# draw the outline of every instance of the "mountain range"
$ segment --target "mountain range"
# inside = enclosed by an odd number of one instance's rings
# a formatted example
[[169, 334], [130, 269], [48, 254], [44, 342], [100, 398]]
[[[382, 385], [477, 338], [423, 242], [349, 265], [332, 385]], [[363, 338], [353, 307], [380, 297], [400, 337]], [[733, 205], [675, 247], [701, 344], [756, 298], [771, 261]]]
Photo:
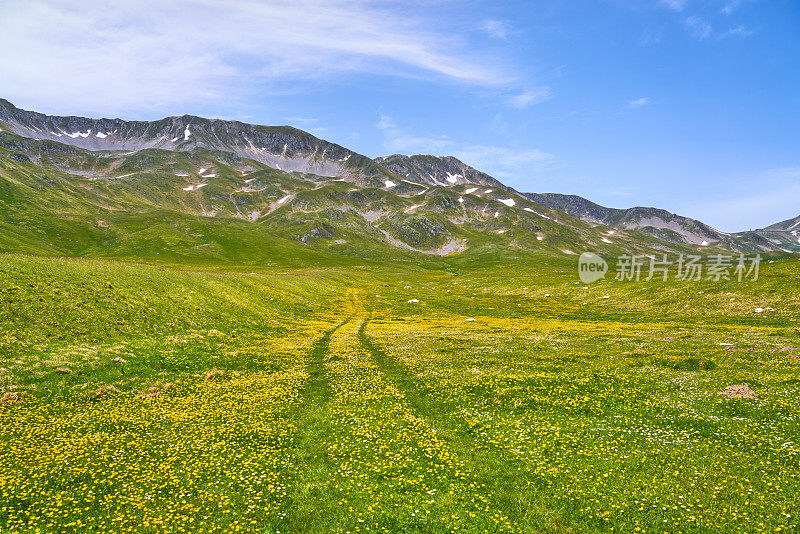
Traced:
[[800, 216], [757, 231], [727, 234], [696, 220], [651, 207], [607, 208], [575, 195], [520, 192], [450, 156], [396, 154], [373, 159], [290, 126], [264, 126], [187, 115], [151, 121], [52, 116], [20, 109], [0, 98], [0, 250], [57, 254], [145, 258], [212, 257], [224, 262], [283, 264], [302, 256], [328, 262], [350, 257], [372, 258], [389, 257], [416, 261], [422, 257], [541, 253], [569, 255], [591, 250], [606, 253], [696, 252], [709, 249], [742, 252], [799, 252]]

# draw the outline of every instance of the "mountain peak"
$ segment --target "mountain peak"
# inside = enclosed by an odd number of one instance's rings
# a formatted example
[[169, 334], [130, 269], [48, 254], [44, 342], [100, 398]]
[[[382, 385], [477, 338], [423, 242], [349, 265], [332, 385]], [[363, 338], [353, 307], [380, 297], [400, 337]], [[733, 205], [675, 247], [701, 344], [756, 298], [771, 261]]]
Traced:
[[[71, 116], [51, 116], [18, 108], [5, 99], [0, 99], [0, 118], [3, 130], [1, 147], [17, 150], [25, 144], [20, 139], [55, 142], [47, 150], [75, 156], [80, 149], [127, 158], [149, 159], [152, 155], [147, 149], [159, 149], [177, 153], [212, 154], [227, 162], [250, 161], [239, 169], [240, 173], [254, 162], [296, 178], [304, 174], [350, 182], [355, 196], [363, 194], [358, 187], [381, 191], [391, 208], [381, 207], [381, 202], [363, 212], [365, 217], [387, 217], [384, 226], [415, 235], [420, 231], [414, 224], [436, 229], [440, 236], [448, 225], [474, 224], [476, 228], [512, 236], [511, 227], [503, 228], [504, 220], [525, 221], [538, 242], [545, 221], [552, 221], [566, 227], [550, 234], [571, 235], [570, 240], [591, 243], [612, 241], [598, 236], [589, 239], [587, 228], [603, 225], [591, 233], [606, 232], [607, 228], [637, 231], [648, 239], [657, 239], [663, 246], [715, 246], [737, 250], [798, 249], [797, 236], [786, 231], [788, 227], [797, 232], [800, 219], [779, 223], [769, 236], [753, 234], [733, 235], [720, 232], [701, 222], [657, 208], [639, 207], [624, 209], [607, 208], [576, 195], [521, 193], [453, 156], [391, 154], [374, 160], [291, 126], [266, 126], [216, 118], [210, 119], [188, 114], [151, 121], [128, 121], [120, 119], [95, 119]], [[318, 199], [311, 202], [314, 206], [334, 202], [339, 210], [342, 192], [337, 189], [325, 200]], [[425, 210], [436, 212], [447, 218], [447, 223], [435, 222]], [[37, 160], [37, 155], [22, 151], [16, 157]], [[84, 172], [65, 163], [61, 170]], [[234, 191], [249, 191], [252, 187], [240, 184]], [[417, 221], [406, 228], [405, 216]], [[201, 183], [191, 183], [183, 187], [206, 187]], [[6, 132], [20, 136], [13, 141]]]
[[451, 186], [459, 184], [474, 184], [494, 187], [505, 190], [509, 189], [500, 182], [487, 174], [477, 170], [453, 156], [437, 156], [425, 154], [406, 155], [394, 154], [389, 156], [379, 157], [375, 161], [404, 179], [424, 184], [444, 186]]

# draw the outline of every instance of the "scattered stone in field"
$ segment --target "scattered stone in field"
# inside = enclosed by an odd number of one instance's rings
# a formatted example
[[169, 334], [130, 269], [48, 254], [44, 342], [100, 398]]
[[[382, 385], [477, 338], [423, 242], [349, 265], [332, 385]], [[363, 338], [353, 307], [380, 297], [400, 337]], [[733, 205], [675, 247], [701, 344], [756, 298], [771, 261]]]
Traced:
[[113, 386], [102, 386], [97, 389], [94, 393], [91, 398], [92, 401], [99, 401], [108, 396], [113, 394], [117, 392], [117, 389]]
[[64, 375], [69, 374], [71, 373], [71, 369], [64, 367], [60, 367], [55, 370], [56, 373], [59, 374]]
[[165, 393], [173, 388], [175, 386], [171, 383], [167, 383], [161, 388], [154, 386], [148, 389], [148, 391], [144, 392], [138, 394], [137, 397], [144, 398], [151, 398], [161, 396]]
[[126, 360], [120, 357], [116, 357], [111, 361], [116, 362], [122, 364], [128, 363], [126, 361]]
[[727, 386], [723, 392], [718, 393], [729, 398], [740, 398], [755, 399], [757, 396], [755, 392], [746, 384], [736, 385]]
[[206, 382], [214, 381], [218, 379], [226, 376], [226, 374], [223, 370], [213, 369], [206, 373], [205, 378]]
[[17, 403], [22, 401], [23, 395], [18, 392], [6, 392], [0, 399], [0, 405]]
[[411, 299], [406, 302], [408, 303], [419, 303], [419, 300], [417, 299]]

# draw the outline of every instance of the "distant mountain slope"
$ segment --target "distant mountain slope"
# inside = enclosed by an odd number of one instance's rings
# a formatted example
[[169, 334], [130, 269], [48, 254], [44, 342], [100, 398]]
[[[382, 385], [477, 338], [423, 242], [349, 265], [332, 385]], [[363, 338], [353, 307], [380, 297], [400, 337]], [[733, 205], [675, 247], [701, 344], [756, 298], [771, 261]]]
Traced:
[[545, 253], [565, 257], [590, 249], [613, 255], [628, 251], [687, 250], [634, 231], [612, 233], [565, 214], [542, 206], [505, 188], [471, 183], [436, 185], [407, 183], [396, 177], [366, 187], [355, 179], [326, 177], [311, 173], [286, 172], [228, 152], [197, 147], [179, 151], [149, 148], [133, 152], [92, 151], [48, 140], [36, 140], [0, 131], [0, 251], [37, 251], [52, 254], [132, 257], [191, 257], [208, 255], [229, 261], [288, 261], [284, 254], [299, 255], [297, 245], [323, 257], [393, 258], [411, 260], [421, 254], [431, 257], [471, 252], [498, 257], [519, 253]]
[[389, 156], [376, 158], [376, 162], [393, 172], [405, 180], [431, 185], [451, 186], [458, 184], [477, 184], [507, 189], [502, 183], [490, 176], [469, 166], [452, 156], [414, 155], [409, 156], [396, 154]]
[[372, 159], [289, 126], [263, 126], [190, 116], [171, 117], [151, 122], [50, 116], [20, 109], [0, 99], [0, 250], [35, 250], [65, 254], [133, 254], [144, 249], [155, 255], [161, 246], [190, 255], [210, 252], [244, 258], [254, 242], [279, 243], [284, 239], [294, 244], [285, 250], [312, 249], [323, 256], [415, 258], [478, 251], [518, 251], [572, 256], [588, 249], [612, 255], [622, 253], [689, 252], [716, 245], [732, 250], [788, 249], [769, 238], [756, 234], [728, 236], [698, 221], [653, 208], [610, 209], [572, 195], [521, 193], [455, 158], [426, 155], [394, 155]]
[[697, 220], [672, 213], [662, 209], [647, 207], [636, 207], [621, 209], [604, 207], [579, 196], [554, 193], [524, 193], [526, 197], [542, 205], [567, 213], [588, 222], [604, 225], [619, 229], [634, 229], [672, 243], [684, 243], [705, 246], [712, 245], [737, 251], [767, 251], [800, 252], [800, 216], [754, 232], [725, 233]]
[[646, 207], [636, 207], [625, 209], [607, 208], [579, 196], [550, 193], [543, 194], [526, 194], [529, 198], [543, 205], [566, 212], [583, 220], [616, 228], [637, 229], [671, 242], [684, 242], [692, 244], [703, 245], [725, 240], [729, 235], [718, 231], [699, 221], [672, 213], [662, 209]]
[[376, 182], [388, 175], [387, 171], [367, 157], [289, 126], [261, 126], [217, 119], [207, 119], [189, 115], [170, 117], [155, 121], [127, 121], [120, 119], [94, 119], [79, 117], [50, 116], [17, 108], [6, 100], [0, 99], [0, 129], [4, 129], [25, 137], [53, 141], [94, 151], [133, 152], [149, 148], [184, 151], [201, 148], [230, 152], [244, 158], [249, 158], [274, 168], [286, 171], [296, 171], [332, 177], [343, 176], [362, 179], [367, 183]]
[[[764, 229], [770, 231], [779, 231], [800, 232], [800, 215], [793, 218], [773, 224]], [[793, 235], [797, 235], [796, 233]]]
[[737, 234], [738, 238], [754, 241], [759, 241], [765, 249], [778, 250], [786, 252], [800, 252], [800, 214], [797, 217], [776, 223], [762, 229]]
[[625, 209], [607, 208], [579, 196], [553, 193], [519, 193], [487, 174], [477, 170], [452, 157], [441, 157], [429, 155], [392, 155], [375, 159], [378, 163], [405, 179], [417, 183], [441, 185], [445, 186], [464, 183], [482, 184], [494, 188], [496, 193], [503, 192], [524, 196], [542, 206], [560, 211], [592, 224], [604, 225], [617, 230], [636, 230], [671, 243], [705, 246], [716, 245], [737, 250], [770, 250], [769, 241], [738, 238], [717, 230], [697, 220], [675, 214], [662, 209], [643, 207], [636, 207]]

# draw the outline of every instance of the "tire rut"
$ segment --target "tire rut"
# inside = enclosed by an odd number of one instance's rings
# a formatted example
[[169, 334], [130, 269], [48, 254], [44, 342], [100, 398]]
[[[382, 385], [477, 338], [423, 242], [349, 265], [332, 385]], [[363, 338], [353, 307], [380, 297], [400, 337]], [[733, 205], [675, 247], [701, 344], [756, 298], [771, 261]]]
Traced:
[[544, 508], [537, 502], [535, 492], [529, 487], [519, 487], [521, 468], [519, 461], [500, 449], [487, 445], [472, 433], [466, 424], [446, 406], [427, 394], [425, 385], [417, 378], [411, 374], [405, 365], [392, 355], [387, 354], [369, 338], [365, 331], [372, 317], [366, 317], [358, 330], [359, 341], [372, 356], [379, 368], [397, 387], [420, 417], [424, 418], [442, 439], [446, 441], [456, 455], [465, 462], [465, 466], [476, 481], [489, 491], [496, 505], [523, 531], [542, 532], [560, 529], [552, 511]]
[[326, 438], [332, 434], [329, 403], [332, 394], [324, 368], [325, 357], [329, 350], [330, 339], [337, 330], [352, 320], [351, 316], [326, 332], [314, 345], [310, 353], [310, 358], [306, 368], [309, 375], [308, 381], [303, 391], [303, 401], [296, 414], [295, 423], [297, 427], [296, 456], [296, 463], [298, 471], [294, 484], [290, 487], [286, 500], [284, 526], [286, 532], [326, 532], [326, 525], [319, 521], [326, 516], [320, 509], [332, 505], [327, 483], [330, 479], [329, 473], [332, 466], [327, 461], [325, 448]]

